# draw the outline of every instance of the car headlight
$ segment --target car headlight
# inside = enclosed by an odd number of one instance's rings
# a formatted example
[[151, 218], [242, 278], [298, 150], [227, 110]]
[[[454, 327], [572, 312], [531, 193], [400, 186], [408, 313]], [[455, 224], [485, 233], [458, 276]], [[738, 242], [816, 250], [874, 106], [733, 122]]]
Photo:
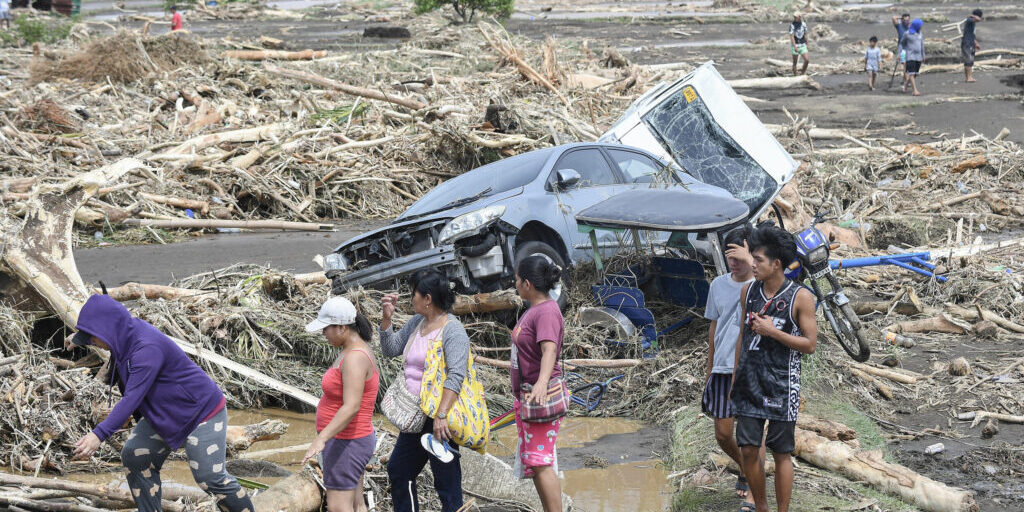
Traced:
[[339, 253], [336, 252], [325, 255], [324, 259], [324, 267], [325, 271], [335, 270], [342, 271], [347, 270], [347, 264], [344, 257]]
[[828, 255], [828, 250], [826, 246], [820, 246], [809, 253], [807, 257], [809, 264], [816, 265], [827, 259]]
[[502, 205], [488, 207], [465, 214], [459, 216], [450, 221], [441, 231], [438, 237], [438, 243], [448, 243], [475, 234], [479, 229], [502, 216], [506, 212], [506, 207]]

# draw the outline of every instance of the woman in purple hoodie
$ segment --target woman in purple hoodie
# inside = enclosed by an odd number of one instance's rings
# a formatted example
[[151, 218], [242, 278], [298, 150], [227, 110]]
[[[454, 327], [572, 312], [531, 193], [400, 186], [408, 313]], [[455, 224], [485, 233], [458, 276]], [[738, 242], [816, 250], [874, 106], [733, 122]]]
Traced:
[[252, 512], [254, 508], [248, 495], [225, 469], [227, 414], [224, 395], [213, 381], [184, 352], [176, 343], [150, 324], [132, 316], [124, 306], [107, 295], [92, 295], [80, 312], [73, 343], [82, 346], [90, 344], [109, 351], [113, 362], [111, 385], [116, 381], [122, 392], [122, 397], [105, 419], [90, 433], [82, 437], [75, 445], [75, 458], [89, 458], [102, 443], [134, 416], [138, 422], [122, 448], [122, 463], [127, 470], [127, 479], [139, 512], [161, 511], [161, 490], [160, 469], [169, 454], [183, 445], [193, 477], [200, 487], [217, 498], [219, 509], [231, 512]]

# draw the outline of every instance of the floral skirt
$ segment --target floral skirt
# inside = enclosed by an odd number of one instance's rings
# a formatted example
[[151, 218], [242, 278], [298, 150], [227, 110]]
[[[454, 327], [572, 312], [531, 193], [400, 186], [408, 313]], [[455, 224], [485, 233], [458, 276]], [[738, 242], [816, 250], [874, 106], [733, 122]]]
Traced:
[[513, 403], [515, 415], [515, 420], [518, 436], [515, 465], [516, 472], [520, 478], [532, 478], [534, 474], [532, 467], [553, 466], [557, 473], [557, 455], [555, 446], [562, 419], [543, 423], [523, 422], [520, 416], [521, 403], [516, 398]]

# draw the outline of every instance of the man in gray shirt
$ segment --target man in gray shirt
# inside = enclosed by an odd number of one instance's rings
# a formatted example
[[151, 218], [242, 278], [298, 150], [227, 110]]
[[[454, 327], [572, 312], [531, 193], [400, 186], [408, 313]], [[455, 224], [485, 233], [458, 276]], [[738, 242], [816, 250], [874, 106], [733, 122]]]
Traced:
[[[706, 372], [706, 386], [702, 400], [702, 411], [714, 419], [716, 440], [725, 453], [740, 465], [740, 453], [733, 431], [734, 422], [729, 397], [735, 358], [735, 347], [740, 333], [741, 317], [740, 297], [743, 286], [753, 280], [752, 258], [746, 247], [746, 238], [750, 231], [749, 225], [730, 231], [725, 237], [726, 255], [730, 273], [715, 278], [710, 286], [704, 317], [711, 321], [709, 329], [709, 347]], [[749, 488], [743, 475], [737, 480], [736, 489], [739, 497], [747, 498]]]
[[973, 76], [973, 69], [976, 51], [981, 48], [976, 36], [976, 23], [982, 21], [982, 9], [975, 9], [970, 16], [964, 20], [961, 44], [961, 55], [964, 66], [966, 82], [976, 82]]

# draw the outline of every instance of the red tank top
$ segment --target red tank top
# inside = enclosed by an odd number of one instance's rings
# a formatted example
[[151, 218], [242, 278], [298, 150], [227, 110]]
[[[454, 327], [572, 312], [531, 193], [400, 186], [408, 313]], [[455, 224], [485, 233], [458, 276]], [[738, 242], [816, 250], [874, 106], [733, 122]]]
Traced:
[[[373, 372], [370, 378], [365, 381], [360, 407], [355, 416], [343, 430], [334, 437], [337, 439], [357, 439], [370, 435], [373, 431], [372, 419], [379, 387], [379, 373], [371, 357], [363, 349], [354, 349], [350, 352], [361, 352], [370, 359]], [[343, 382], [341, 370], [342, 359], [338, 365], [330, 367], [325, 373], [322, 379], [322, 396], [317, 406], [316, 419], [316, 431], [321, 432], [334, 417], [343, 404]]]

